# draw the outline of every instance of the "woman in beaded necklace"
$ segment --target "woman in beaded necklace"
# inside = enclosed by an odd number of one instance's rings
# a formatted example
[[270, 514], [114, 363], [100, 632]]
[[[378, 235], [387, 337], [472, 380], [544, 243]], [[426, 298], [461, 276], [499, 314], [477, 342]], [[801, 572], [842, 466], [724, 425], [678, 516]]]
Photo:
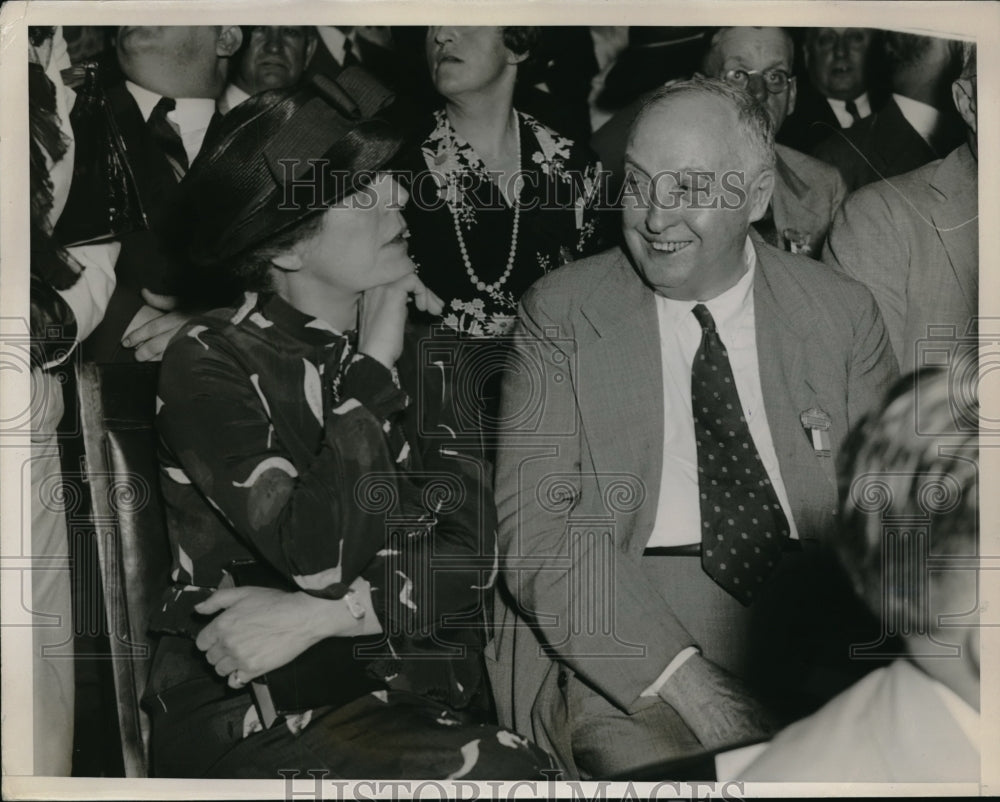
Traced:
[[[411, 201], [404, 213], [411, 233], [410, 252], [423, 282], [446, 302], [441, 324], [461, 337], [495, 341], [511, 331], [520, 295], [546, 272], [608, 246], [606, 215], [600, 215], [600, 165], [590, 151], [512, 107], [518, 71], [526, 69], [540, 38], [538, 27], [431, 27], [426, 35], [426, 53], [433, 85], [445, 102], [421, 131], [404, 164], [409, 173]], [[503, 349], [477, 348], [478, 371], [495, 377], [478, 390], [487, 428], [496, 411], [500, 361]]]

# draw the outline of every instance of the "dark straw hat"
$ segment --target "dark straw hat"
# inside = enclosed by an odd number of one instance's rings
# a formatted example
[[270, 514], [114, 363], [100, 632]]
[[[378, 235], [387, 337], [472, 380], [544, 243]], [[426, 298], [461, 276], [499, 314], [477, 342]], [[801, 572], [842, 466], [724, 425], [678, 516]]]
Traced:
[[209, 134], [209, 140], [181, 183], [173, 230], [184, 244], [185, 255], [192, 265], [204, 267], [231, 260], [316, 212], [338, 202], [364, 184], [396, 154], [403, 140], [391, 123], [377, 116], [393, 99], [392, 93], [358, 67], [342, 71], [335, 81], [319, 75], [300, 88], [262, 92], [236, 107]]

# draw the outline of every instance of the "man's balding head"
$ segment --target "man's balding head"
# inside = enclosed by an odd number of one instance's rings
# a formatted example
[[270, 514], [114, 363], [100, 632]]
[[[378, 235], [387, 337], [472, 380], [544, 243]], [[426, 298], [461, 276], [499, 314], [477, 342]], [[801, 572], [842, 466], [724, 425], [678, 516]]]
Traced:
[[[774, 123], [775, 130], [779, 130], [785, 119], [794, 110], [796, 95], [795, 79], [792, 75], [794, 64], [794, 41], [786, 29], [778, 27], [722, 27], [712, 37], [703, 61], [703, 71], [707, 76], [728, 81], [737, 85], [743, 85], [769, 113]], [[787, 80], [784, 87], [768, 86], [764, 76], [770, 72], [781, 72]]]

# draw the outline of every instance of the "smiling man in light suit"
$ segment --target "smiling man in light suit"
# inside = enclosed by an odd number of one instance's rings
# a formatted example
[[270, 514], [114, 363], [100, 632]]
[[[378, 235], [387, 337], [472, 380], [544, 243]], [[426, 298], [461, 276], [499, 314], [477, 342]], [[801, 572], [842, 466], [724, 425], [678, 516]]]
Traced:
[[625, 246], [547, 274], [522, 297], [513, 356], [504, 388], [496, 483], [501, 560], [508, 601], [499, 611], [492, 679], [500, 718], [554, 753], [568, 774], [592, 777], [618, 776], [654, 762], [761, 737], [773, 722], [738, 677], [752, 678], [761, 664], [805, 676], [792, 654], [755, 655], [755, 621], [781, 629], [781, 610], [801, 603], [777, 593], [775, 579], [808, 550], [800, 546], [832, 523], [836, 492], [833, 462], [847, 429], [877, 400], [898, 371], [877, 306], [867, 289], [811, 260], [770, 247], [748, 232], [770, 203], [774, 182], [773, 120], [750, 95], [716, 79], [697, 78], [659, 89], [639, 112], [626, 149], [629, 191], [623, 214]]

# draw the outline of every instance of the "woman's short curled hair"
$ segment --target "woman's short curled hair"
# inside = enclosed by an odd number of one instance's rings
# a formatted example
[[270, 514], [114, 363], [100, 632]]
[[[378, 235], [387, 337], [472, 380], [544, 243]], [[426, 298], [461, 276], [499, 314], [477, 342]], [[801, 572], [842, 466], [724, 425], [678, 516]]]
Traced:
[[504, 46], [516, 55], [527, 55], [527, 58], [518, 65], [518, 80], [525, 83], [533, 83], [544, 59], [541, 54], [542, 34], [542, 28], [535, 26], [502, 26], [502, 38]]
[[978, 522], [978, 433], [979, 411], [977, 379], [965, 370], [925, 369], [899, 379], [880, 406], [861, 420], [844, 443], [838, 463], [839, 526], [829, 533], [834, 548], [858, 592], [875, 613], [887, 602], [896, 610], [909, 610], [920, 603], [920, 595], [905, 578], [908, 556], [898, 540], [909, 527], [911, 538], [926, 527], [927, 547], [934, 555], [974, 553]]
[[709, 78], [696, 74], [693, 78], [668, 82], [651, 94], [641, 107], [632, 126], [633, 133], [642, 119], [651, 110], [670, 98], [686, 94], [705, 94], [723, 99], [730, 103], [734, 108], [757, 174], [765, 168], [773, 168], [775, 163], [774, 141], [775, 133], [773, 121], [766, 109], [748, 92], [733, 86], [719, 79]]

